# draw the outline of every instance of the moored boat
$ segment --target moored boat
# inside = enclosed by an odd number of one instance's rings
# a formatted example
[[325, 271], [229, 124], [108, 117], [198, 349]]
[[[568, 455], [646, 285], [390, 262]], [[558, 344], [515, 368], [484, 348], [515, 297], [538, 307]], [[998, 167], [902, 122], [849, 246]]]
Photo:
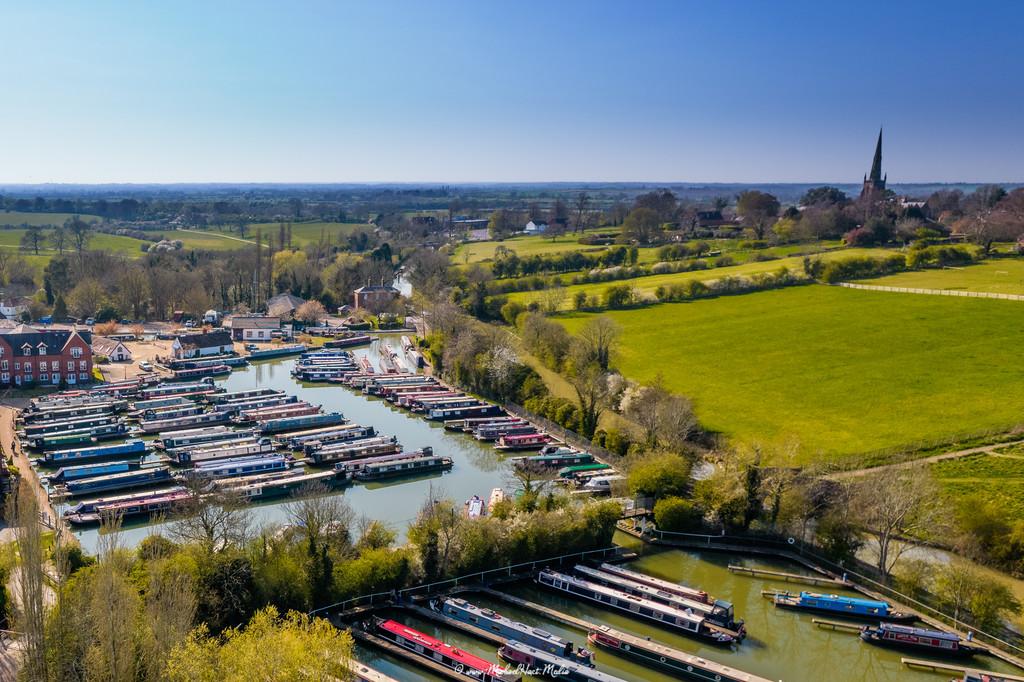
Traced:
[[422, 633], [393, 620], [375, 618], [367, 624], [367, 629], [373, 634], [417, 656], [444, 666], [457, 675], [479, 682], [510, 682], [521, 678], [502, 672], [500, 666]]
[[535, 432], [531, 433], [518, 435], [501, 435], [499, 438], [495, 448], [501, 450], [521, 450], [538, 449], [550, 442], [551, 438], [543, 433]]
[[61, 484], [78, 479], [136, 470], [141, 467], [141, 460], [134, 460], [130, 461], [120, 461], [107, 463], [78, 465], [62, 467], [51, 476], [45, 478], [49, 484]]
[[145, 455], [147, 448], [145, 442], [139, 439], [130, 439], [122, 443], [118, 444], [94, 446], [74, 449], [49, 451], [44, 456], [44, 460], [49, 464], [57, 464], [69, 462], [76, 462], [129, 455], [140, 456]]
[[266, 434], [273, 434], [321, 426], [327, 426], [340, 424], [346, 421], [340, 412], [331, 412], [295, 417], [288, 417], [263, 421], [258, 424], [260, 432]]
[[889, 623], [881, 623], [877, 626], [868, 626], [861, 629], [860, 638], [865, 642], [885, 647], [946, 657], [967, 658], [979, 653], [984, 653], [986, 649], [965, 643], [959, 636], [953, 633]]
[[492, 489], [488, 500], [487, 511], [488, 514], [493, 514], [495, 507], [506, 499], [506, 496], [503, 489], [498, 487]]
[[191, 493], [182, 487], [146, 493], [140, 493], [79, 503], [65, 513], [65, 518], [71, 523], [77, 525], [98, 524], [105, 515], [128, 517], [167, 512], [184, 503], [192, 497]]
[[453, 460], [448, 456], [432, 455], [396, 460], [388, 462], [373, 462], [357, 470], [352, 476], [357, 480], [364, 481], [398, 477], [445, 470], [453, 467]]
[[465, 513], [468, 519], [480, 518], [485, 512], [485, 508], [483, 500], [477, 495], [473, 495], [465, 504]]
[[169, 483], [173, 480], [168, 467], [153, 467], [141, 469], [125, 471], [69, 481], [63, 486], [68, 495], [77, 496], [88, 495], [119, 490], [125, 490]]
[[775, 594], [773, 601], [776, 607], [821, 613], [863, 620], [889, 621], [907, 623], [913, 622], [917, 619], [915, 615], [894, 610], [888, 602], [833, 594], [828, 595], [803, 591], [798, 594], [784, 593]]
[[624, 679], [595, 669], [590, 666], [562, 657], [515, 640], [508, 640], [497, 652], [500, 658], [514, 665], [538, 672], [541, 675], [558, 680], [568, 680], [572, 682], [626, 682]]

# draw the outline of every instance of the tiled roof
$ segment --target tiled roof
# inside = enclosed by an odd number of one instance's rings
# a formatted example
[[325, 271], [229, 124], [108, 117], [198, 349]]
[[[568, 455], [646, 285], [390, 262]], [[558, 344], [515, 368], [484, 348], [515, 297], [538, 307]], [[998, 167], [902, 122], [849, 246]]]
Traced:
[[92, 332], [63, 329], [49, 329], [41, 330], [24, 324], [20, 324], [13, 328], [6, 328], [0, 327], [0, 333], [12, 348], [21, 348], [27, 343], [35, 350], [41, 342], [47, 347], [47, 354], [59, 353], [67, 344], [69, 340], [75, 336], [80, 337], [87, 345], [91, 345]]
[[114, 353], [122, 342], [106, 337], [94, 336], [92, 340], [92, 347], [95, 352], [109, 356]]
[[177, 340], [180, 346], [184, 349], [217, 347], [218, 346], [232, 346], [233, 342], [229, 332], [222, 330], [203, 333], [191, 334], [179, 336]]

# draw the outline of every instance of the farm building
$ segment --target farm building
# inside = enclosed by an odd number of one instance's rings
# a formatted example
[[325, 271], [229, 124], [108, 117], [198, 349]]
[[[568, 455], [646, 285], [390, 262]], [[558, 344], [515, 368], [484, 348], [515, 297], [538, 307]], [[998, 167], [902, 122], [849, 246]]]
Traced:
[[219, 330], [203, 333], [196, 333], [177, 336], [171, 346], [173, 356], [177, 359], [184, 359], [231, 353], [233, 352], [233, 343], [230, 332], [224, 330]]
[[100, 336], [94, 336], [92, 340], [92, 347], [94, 355], [101, 355], [106, 357], [113, 362], [131, 362], [132, 358], [132, 353], [121, 340]]
[[548, 223], [543, 220], [539, 220], [535, 221], [531, 220], [526, 225], [524, 231], [527, 234], [540, 234], [546, 232], [548, 228]]

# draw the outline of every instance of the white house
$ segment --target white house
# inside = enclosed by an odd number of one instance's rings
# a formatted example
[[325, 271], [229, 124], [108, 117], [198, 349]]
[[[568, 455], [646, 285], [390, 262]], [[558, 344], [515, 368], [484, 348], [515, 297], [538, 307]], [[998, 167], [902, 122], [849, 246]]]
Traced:
[[6, 319], [16, 320], [20, 319], [21, 315], [27, 310], [27, 306], [13, 299], [11, 300], [0, 300], [0, 316]]
[[103, 355], [113, 362], [132, 362], [132, 353], [122, 341], [108, 337], [94, 336], [92, 339], [93, 356]]
[[171, 346], [173, 356], [177, 359], [184, 359], [232, 353], [234, 349], [230, 333], [224, 329], [205, 333], [199, 333], [177, 336]]
[[288, 336], [283, 330], [280, 317], [262, 316], [249, 316], [235, 315], [225, 320], [225, 326], [229, 328], [233, 339], [237, 341], [252, 342], [268, 342], [277, 336]]
[[548, 223], [543, 220], [539, 220], [535, 221], [531, 220], [526, 225], [524, 231], [527, 234], [538, 234], [546, 232], [548, 228]]

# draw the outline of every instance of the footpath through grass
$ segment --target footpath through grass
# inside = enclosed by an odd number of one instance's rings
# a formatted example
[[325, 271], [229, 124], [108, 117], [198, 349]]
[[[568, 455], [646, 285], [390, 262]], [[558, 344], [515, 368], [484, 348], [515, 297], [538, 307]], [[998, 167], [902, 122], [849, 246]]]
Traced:
[[952, 460], [941, 461], [931, 465], [931, 471], [939, 484], [943, 497], [954, 504], [969, 504], [972, 498], [994, 502], [1005, 515], [1008, 521], [1024, 520], [1024, 446], [1010, 446], [988, 454], [979, 454]]
[[[1023, 421], [1024, 371], [1019, 359], [1024, 330], [1019, 323], [1024, 308], [1020, 302], [921, 296], [906, 296], [811, 285], [802, 287], [606, 313], [623, 327], [622, 346], [617, 365], [626, 376], [647, 382], [661, 375], [669, 388], [693, 399], [703, 424], [740, 442], [774, 446], [798, 439], [804, 462], [827, 460], [852, 468], [872, 452], [874, 464], [883, 462], [878, 451], [908, 449], [974, 432], [1009, 428]], [[558, 317], [572, 332], [594, 315], [573, 313]]]

